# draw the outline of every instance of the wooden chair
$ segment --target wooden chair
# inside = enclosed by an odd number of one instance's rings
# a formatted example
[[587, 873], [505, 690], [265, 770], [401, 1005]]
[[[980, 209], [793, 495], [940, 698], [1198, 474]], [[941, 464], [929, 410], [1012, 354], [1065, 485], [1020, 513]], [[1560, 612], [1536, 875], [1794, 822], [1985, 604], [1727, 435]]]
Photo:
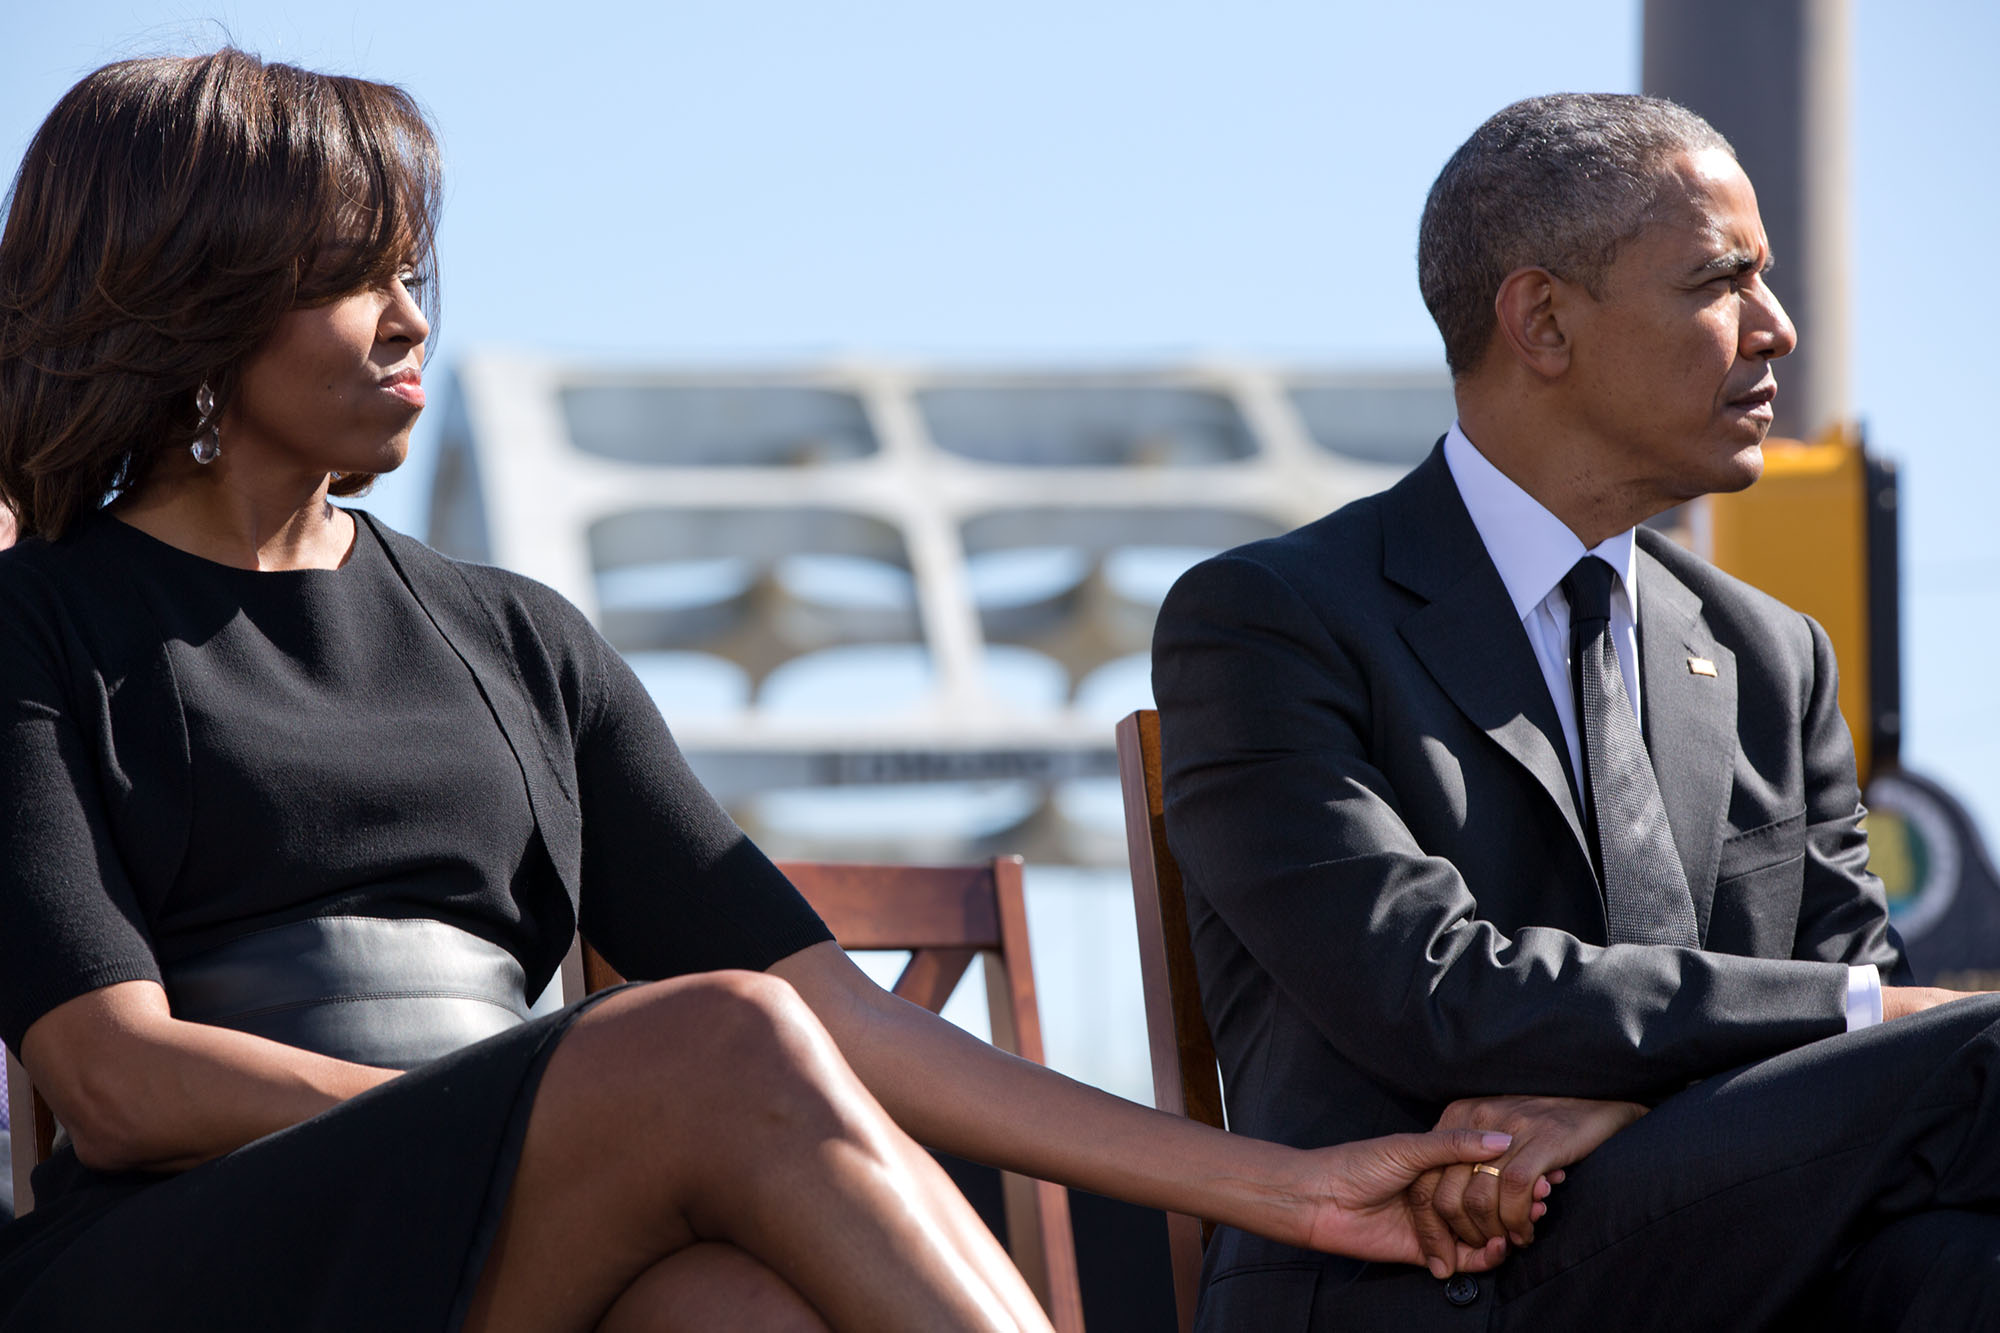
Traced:
[[52, 1111], [33, 1085], [25, 1069], [10, 1050], [6, 1054], [11, 1149], [15, 1212], [18, 1216], [31, 1210], [34, 1202], [30, 1173], [52, 1153], [56, 1124]]
[[[1149, 708], [1132, 713], [1117, 724], [1116, 735], [1156, 1106], [1218, 1128], [1225, 1127], [1222, 1091], [1211, 1035], [1201, 1006], [1181, 874], [1166, 841], [1164, 830], [1158, 714]], [[1167, 1221], [1176, 1303], [1182, 1333], [1192, 1330], [1199, 1289], [1202, 1253], [1214, 1223], [1170, 1212]]]
[[[1044, 1058], [1028, 944], [1022, 889], [1022, 857], [1002, 856], [985, 863], [946, 867], [780, 862], [780, 868], [820, 914], [844, 949], [911, 951], [911, 956], [893, 992], [936, 1013], [940, 1010], [976, 955], [983, 953], [993, 1042], [1002, 1049], [1040, 1063]], [[1082, 1333], [1083, 1316], [1067, 1192], [1062, 1186], [1003, 1172], [1001, 1177], [1010, 1253], [1059, 1333]], [[581, 951], [584, 988], [592, 992], [624, 980], [586, 943]]]

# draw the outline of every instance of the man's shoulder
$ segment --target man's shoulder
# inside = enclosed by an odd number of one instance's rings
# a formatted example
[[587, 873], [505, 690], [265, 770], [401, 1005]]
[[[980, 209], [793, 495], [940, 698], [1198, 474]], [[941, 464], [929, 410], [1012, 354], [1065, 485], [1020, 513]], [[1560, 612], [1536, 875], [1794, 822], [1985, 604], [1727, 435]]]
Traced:
[[1353, 573], [1362, 564], [1379, 564], [1382, 536], [1382, 505], [1385, 492], [1362, 497], [1313, 521], [1286, 532], [1225, 551], [1220, 558], [1247, 559], [1277, 571], [1318, 571], [1331, 566]]
[[1240, 605], [1270, 597], [1294, 599], [1323, 613], [1368, 600], [1368, 588], [1378, 585], [1382, 559], [1382, 493], [1361, 498], [1314, 521], [1287, 532], [1234, 547], [1203, 560], [1184, 573], [1169, 594], [1162, 616], [1193, 601], [1220, 598], [1225, 604]]
[[[1701, 615], [1712, 631], [1725, 639], [1775, 639], [1809, 648], [1810, 633], [1808, 616], [1771, 595], [1721, 569], [1657, 531], [1642, 527], [1636, 536], [1639, 548], [1700, 602]], [[1643, 619], [1647, 588], [1641, 583], [1640, 592]]]

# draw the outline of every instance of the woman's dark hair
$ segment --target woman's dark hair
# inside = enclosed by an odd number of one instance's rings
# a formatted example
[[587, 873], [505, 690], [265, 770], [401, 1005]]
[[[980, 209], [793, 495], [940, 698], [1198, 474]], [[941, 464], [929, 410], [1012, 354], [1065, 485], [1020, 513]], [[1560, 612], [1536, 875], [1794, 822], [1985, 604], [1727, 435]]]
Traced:
[[[430, 279], [441, 178], [435, 138], [412, 98], [396, 87], [271, 64], [233, 48], [206, 56], [124, 61], [97, 70], [66, 93], [37, 132], [10, 190], [0, 248], [0, 502], [17, 515], [21, 536], [57, 537], [108, 499], [143, 485], [158, 460], [191, 444], [201, 424], [194, 397], [206, 381], [221, 412], [233, 394], [239, 367], [292, 308], [322, 304], [382, 282], [411, 265]], [[373, 476], [350, 473], [334, 482], [335, 495], [365, 491]]]

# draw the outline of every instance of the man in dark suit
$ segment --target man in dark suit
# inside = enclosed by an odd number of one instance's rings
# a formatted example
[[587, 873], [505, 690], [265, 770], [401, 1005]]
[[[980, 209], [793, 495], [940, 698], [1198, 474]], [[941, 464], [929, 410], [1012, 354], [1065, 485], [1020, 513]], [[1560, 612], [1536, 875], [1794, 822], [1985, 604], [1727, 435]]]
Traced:
[[1722, 136], [1679, 106], [1636, 97], [1564, 96], [1517, 103], [1480, 128], [1438, 177], [1421, 224], [1420, 279], [1454, 372], [1459, 422], [1405, 481], [1298, 531], [1224, 554], [1189, 571], [1163, 605], [1154, 646], [1170, 840], [1186, 878], [1193, 938], [1234, 1130], [1300, 1145], [1449, 1123], [1511, 1130], [1517, 1143], [1495, 1168], [1457, 1168], [1423, 1184], [1435, 1236], [1510, 1237], [1516, 1252], [1486, 1279], [1324, 1258], [1224, 1229], [1208, 1253], [1203, 1328], [1763, 1327], [1829, 1303], [1957, 1327], [1993, 1315], [2000, 1192], [2000, 1002], [1911, 987], [1867, 857], [1851, 744], [1838, 710], [1832, 649], [1813, 623], [1637, 525], [1677, 503], [1757, 479], [1780, 359], [1795, 335], [1764, 277], [1770, 259], [1753, 192]]

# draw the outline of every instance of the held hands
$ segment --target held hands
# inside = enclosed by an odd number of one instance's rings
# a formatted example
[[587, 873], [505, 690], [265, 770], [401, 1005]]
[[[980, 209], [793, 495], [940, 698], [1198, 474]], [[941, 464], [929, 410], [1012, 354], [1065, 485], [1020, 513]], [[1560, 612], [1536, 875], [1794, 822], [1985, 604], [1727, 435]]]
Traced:
[[1417, 1264], [1434, 1254], [1433, 1272], [1441, 1261], [1449, 1271], [1485, 1271], [1498, 1265], [1507, 1250], [1504, 1236], [1465, 1245], [1445, 1236], [1431, 1248], [1419, 1243], [1419, 1212], [1412, 1198], [1412, 1182], [1439, 1169], [1495, 1159], [1513, 1143], [1508, 1134], [1462, 1128], [1419, 1134], [1400, 1134], [1314, 1150], [1304, 1155], [1305, 1175], [1295, 1188], [1306, 1217], [1306, 1231], [1299, 1243], [1313, 1249], [1377, 1261]]
[[[1504, 1256], [1505, 1244], [1528, 1245], [1534, 1240], [1533, 1224], [1546, 1214], [1548, 1196], [1565, 1177], [1565, 1170], [1646, 1112], [1646, 1107], [1635, 1103], [1552, 1097], [1504, 1096], [1461, 1100], [1446, 1108], [1436, 1129], [1495, 1131], [1512, 1136], [1511, 1146], [1475, 1170], [1472, 1155], [1425, 1170], [1409, 1187], [1407, 1203], [1423, 1261], [1438, 1278], [1457, 1270], [1490, 1268]], [[1884, 1021], [1911, 1015], [1967, 996], [1966, 992], [1927, 987], [1891, 986], [1882, 988]]]
[[1464, 1162], [1429, 1170], [1412, 1185], [1409, 1199], [1423, 1259], [1435, 1276], [1444, 1277], [1460, 1265], [1456, 1258], [1469, 1249], [1484, 1253], [1499, 1240], [1525, 1246], [1534, 1239], [1533, 1223], [1546, 1213], [1548, 1194], [1564, 1177], [1563, 1168], [1580, 1160], [1648, 1109], [1635, 1103], [1553, 1097], [1505, 1096], [1461, 1100], [1446, 1108], [1437, 1128], [1499, 1131], [1512, 1136], [1511, 1146], [1481, 1171]]

